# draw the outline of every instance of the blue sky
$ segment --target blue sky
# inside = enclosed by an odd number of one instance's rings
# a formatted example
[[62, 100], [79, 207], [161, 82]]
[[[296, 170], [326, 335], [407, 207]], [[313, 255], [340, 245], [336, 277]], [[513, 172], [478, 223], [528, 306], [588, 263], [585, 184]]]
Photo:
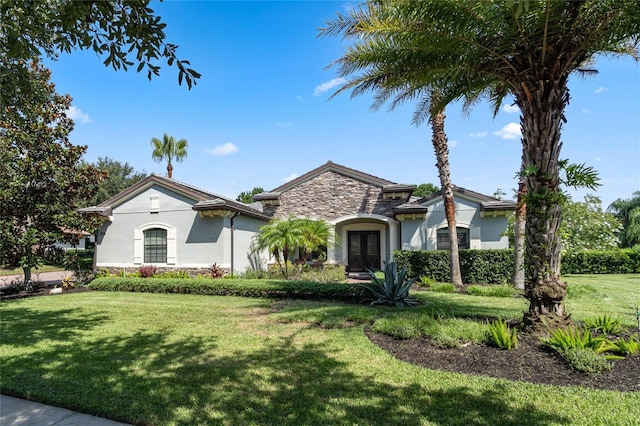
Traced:
[[[174, 165], [174, 179], [232, 198], [259, 185], [267, 191], [330, 160], [398, 183], [416, 184], [430, 182], [439, 185], [429, 126], [411, 126], [412, 103], [393, 110], [371, 111], [371, 95], [351, 99], [348, 93], [328, 100], [339, 84], [335, 70], [326, 67], [341, 56], [345, 46], [339, 38], [317, 38], [319, 27], [356, 3], [325, 1], [229, 1], [168, 1], [151, 5], [167, 24], [167, 42], [179, 44], [178, 57], [188, 60], [203, 76], [191, 91], [177, 84], [177, 71], [162, 64], [161, 76], [148, 81], [145, 73], [115, 71], [102, 65], [102, 59], [92, 52], [65, 53], [55, 62], [47, 61], [58, 92], [69, 94], [74, 98], [71, 115], [77, 123], [70, 139], [75, 144], [88, 145], [86, 160], [92, 162], [104, 156], [131, 164], [137, 170], [166, 174], [166, 165], [152, 162], [150, 140], [166, 133], [189, 141], [188, 158]], [[640, 65], [628, 58], [611, 60], [601, 57], [596, 64], [599, 74], [585, 79], [575, 76], [570, 80], [571, 102], [566, 111], [561, 158], [593, 166], [599, 173], [603, 186], [596, 192], [605, 207], [616, 198], [627, 198], [640, 189]], [[447, 109], [446, 129], [450, 143], [450, 159], [453, 184], [490, 195], [499, 187], [511, 197], [520, 163], [519, 114], [506, 106], [495, 119], [486, 104], [479, 104], [466, 116], [456, 104]], [[574, 199], [580, 199], [585, 192], [573, 193]]]

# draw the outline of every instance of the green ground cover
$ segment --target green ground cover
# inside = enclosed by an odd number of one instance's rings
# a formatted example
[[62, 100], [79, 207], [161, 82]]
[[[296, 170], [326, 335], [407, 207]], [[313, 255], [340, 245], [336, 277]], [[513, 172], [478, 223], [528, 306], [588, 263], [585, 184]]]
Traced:
[[[1, 336], [0, 344], [1, 392], [130, 423], [171, 425], [214, 424], [315, 424], [532, 425], [637, 424], [640, 407], [640, 394], [540, 385], [429, 370], [398, 361], [371, 343], [363, 333], [363, 326], [394, 312], [392, 308], [359, 306], [324, 302], [145, 293], [89, 292], [53, 297], [39, 297], [0, 302]], [[635, 295], [640, 300], [640, 275], [568, 277], [571, 291], [566, 304], [577, 320], [606, 313], [620, 318], [626, 327], [636, 324], [629, 300]], [[441, 312], [449, 316], [479, 316], [519, 318], [526, 307], [525, 300], [426, 292], [419, 293], [426, 305], [403, 310], [408, 317], [427, 312]]]

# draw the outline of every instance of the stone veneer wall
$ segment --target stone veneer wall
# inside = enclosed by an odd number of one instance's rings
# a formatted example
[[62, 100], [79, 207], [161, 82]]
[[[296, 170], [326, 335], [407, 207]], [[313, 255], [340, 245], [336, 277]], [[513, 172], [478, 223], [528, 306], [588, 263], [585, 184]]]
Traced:
[[285, 218], [291, 215], [299, 217], [310, 217], [331, 220], [344, 216], [360, 213], [378, 214], [389, 217], [393, 217], [392, 208], [404, 203], [407, 199], [389, 200], [383, 200], [382, 188], [377, 186], [354, 179], [335, 172], [327, 172], [300, 184], [281, 194], [279, 206], [264, 205], [264, 213], [277, 218]]

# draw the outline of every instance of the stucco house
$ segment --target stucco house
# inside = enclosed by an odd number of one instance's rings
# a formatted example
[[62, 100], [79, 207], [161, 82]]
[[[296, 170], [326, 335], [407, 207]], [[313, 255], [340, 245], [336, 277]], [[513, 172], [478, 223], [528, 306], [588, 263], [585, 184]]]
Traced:
[[[214, 263], [229, 271], [242, 272], [249, 268], [263, 268], [269, 260], [251, 253], [251, 242], [258, 229], [272, 218], [303, 217], [326, 220], [333, 228], [336, 243], [327, 247], [326, 262], [346, 265], [352, 272], [382, 268], [385, 262], [391, 260], [395, 250], [434, 250], [448, 248], [448, 234], [441, 193], [420, 199], [411, 195], [415, 185], [400, 184], [346, 167], [329, 161], [325, 164], [268, 192], [254, 195], [255, 203], [245, 204], [157, 175], [152, 175], [97, 206], [81, 209], [85, 213], [102, 215], [104, 222], [96, 237], [96, 268], [132, 268], [147, 264], [168, 268], [191, 269], [208, 268]], [[507, 226], [507, 215], [515, 209], [515, 203], [501, 200], [457, 187], [454, 191], [460, 248], [476, 249], [508, 248], [508, 239], [501, 235]]]

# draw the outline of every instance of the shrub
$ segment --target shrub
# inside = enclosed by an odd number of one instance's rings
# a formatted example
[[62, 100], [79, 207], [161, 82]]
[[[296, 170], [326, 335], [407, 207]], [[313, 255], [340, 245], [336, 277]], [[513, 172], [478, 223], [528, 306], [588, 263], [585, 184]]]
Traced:
[[220, 266], [215, 263], [211, 266], [211, 270], [210, 268], [212, 278], [216, 279], [218, 278], [222, 278], [224, 275], [224, 271]]
[[560, 352], [561, 356], [565, 359], [570, 367], [575, 370], [589, 374], [596, 374], [612, 368], [612, 363], [608, 362], [603, 356], [590, 349], [582, 348], [569, 348]]
[[174, 278], [159, 278], [151, 280], [135, 277], [107, 277], [94, 279], [88, 287], [93, 290], [145, 292], [158, 293], [176, 293], [227, 296], [285, 298], [320, 300], [337, 300], [354, 303], [361, 303], [367, 296], [367, 291], [357, 284], [335, 283], [326, 284], [310, 282], [281, 280], [253, 280], [245, 279], [223, 280], [213, 280], [205, 278], [182, 279]]
[[623, 338], [618, 339], [613, 342], [609, 350], [613, 353], [623, 356], [631, 355], [640, 354], [640, 341], [634, 335], [630, 335], [627, 341]]
[[456, 288], [453, 284], [449, 283], [437, 283], [430, 286], [430, 290], [434, 292], [447, 293], [451, 293], [456, 292]]
[[[471, 283], [503, 284], [510, 281], [513, 267], [513, 249], [501, 249], [499, 250], [460, 250], [460, 264], [463, 283]], [[438, 282], [446, 282], [450, 280], [450, 253], [445, 250], [418, 250], [394, 251], [394, 258], [400, 267], [407, 266], [408, 275], [412, 277], [427, 277]]]
[[387, 263], [384, 273], [384, 278], [380, 278], [375, 272], [369, 271], [368, 273], [371, 279], [371, 284], [363, 286], [376, 298], [370, 303], [373, 305], [381, 304], [399, 307], [405, 307], [414, 306], [420, 304], [417, 298], [408, 295], [410, 289], [416, 278], [408, 279], [405, 266], [399, 273], [395, 262], [392, 261]]
[[61, 286], [63, 290], [67, 290], [71, 289], [75, 287], [75, 284], [73, 280], [73, 277], [69, 276], [65, 276], [61, 281]]
[[421, 285], [428, 288], [436, 282], [431, 278], [426, 276], [421, 276], [419, 280]]
[[191, 277], [187, 271], [181, 270], [178, 270], [174, 271], [165, 271], [161, 273], [156, 274], [152, 277], [157, 278], [183, 278], [181, 279], [191, 278]]
[[467, 292], [469, 295], [491, 297], [514, 297], [517, 293], [516, 289], [512, 285], [506, 284], [500, 285], [492, 285], [488, 286], [474, 285], [467, 287]]
[[150, 265], [143, 265], [138, 268], [138, 272], [142, 278], [149, 278], [154, 276], [157, 270], [156, 266]]
[[608, 340], [603, 337], [594, 337], [589, 330], [585, 330], [581, 331], [574, 327], [569, 327], [565, 329], [558, 329], [551, 333], [551, 337], [541, 339], [542, 343], [560, 352], [570, 349], [590, 349], [597, 353], [605, 351]]
[[598, 251], [586, 251], [564, 253], [562, 257], [561, 274], [611, 274], [640, 273], [640, 252], [629, 249], [622, 249], [618, 250]]
[[515, 329], [510, 329], [505, 321], [499, 318], [497, 320], [490, 323], [489, 326], [489, 331], [491, 338], [491, 343], [501, 349], [509, 350], [517, 347], [518, 341]]
[[583, 324], [588, 328], [594, 331], [599, 331], [605, 334], [612, 335], [619, 335], [621, 331], [621, 319], [615, 319], [608, 315], [603, 315], [596, 318], [586, 319]]

